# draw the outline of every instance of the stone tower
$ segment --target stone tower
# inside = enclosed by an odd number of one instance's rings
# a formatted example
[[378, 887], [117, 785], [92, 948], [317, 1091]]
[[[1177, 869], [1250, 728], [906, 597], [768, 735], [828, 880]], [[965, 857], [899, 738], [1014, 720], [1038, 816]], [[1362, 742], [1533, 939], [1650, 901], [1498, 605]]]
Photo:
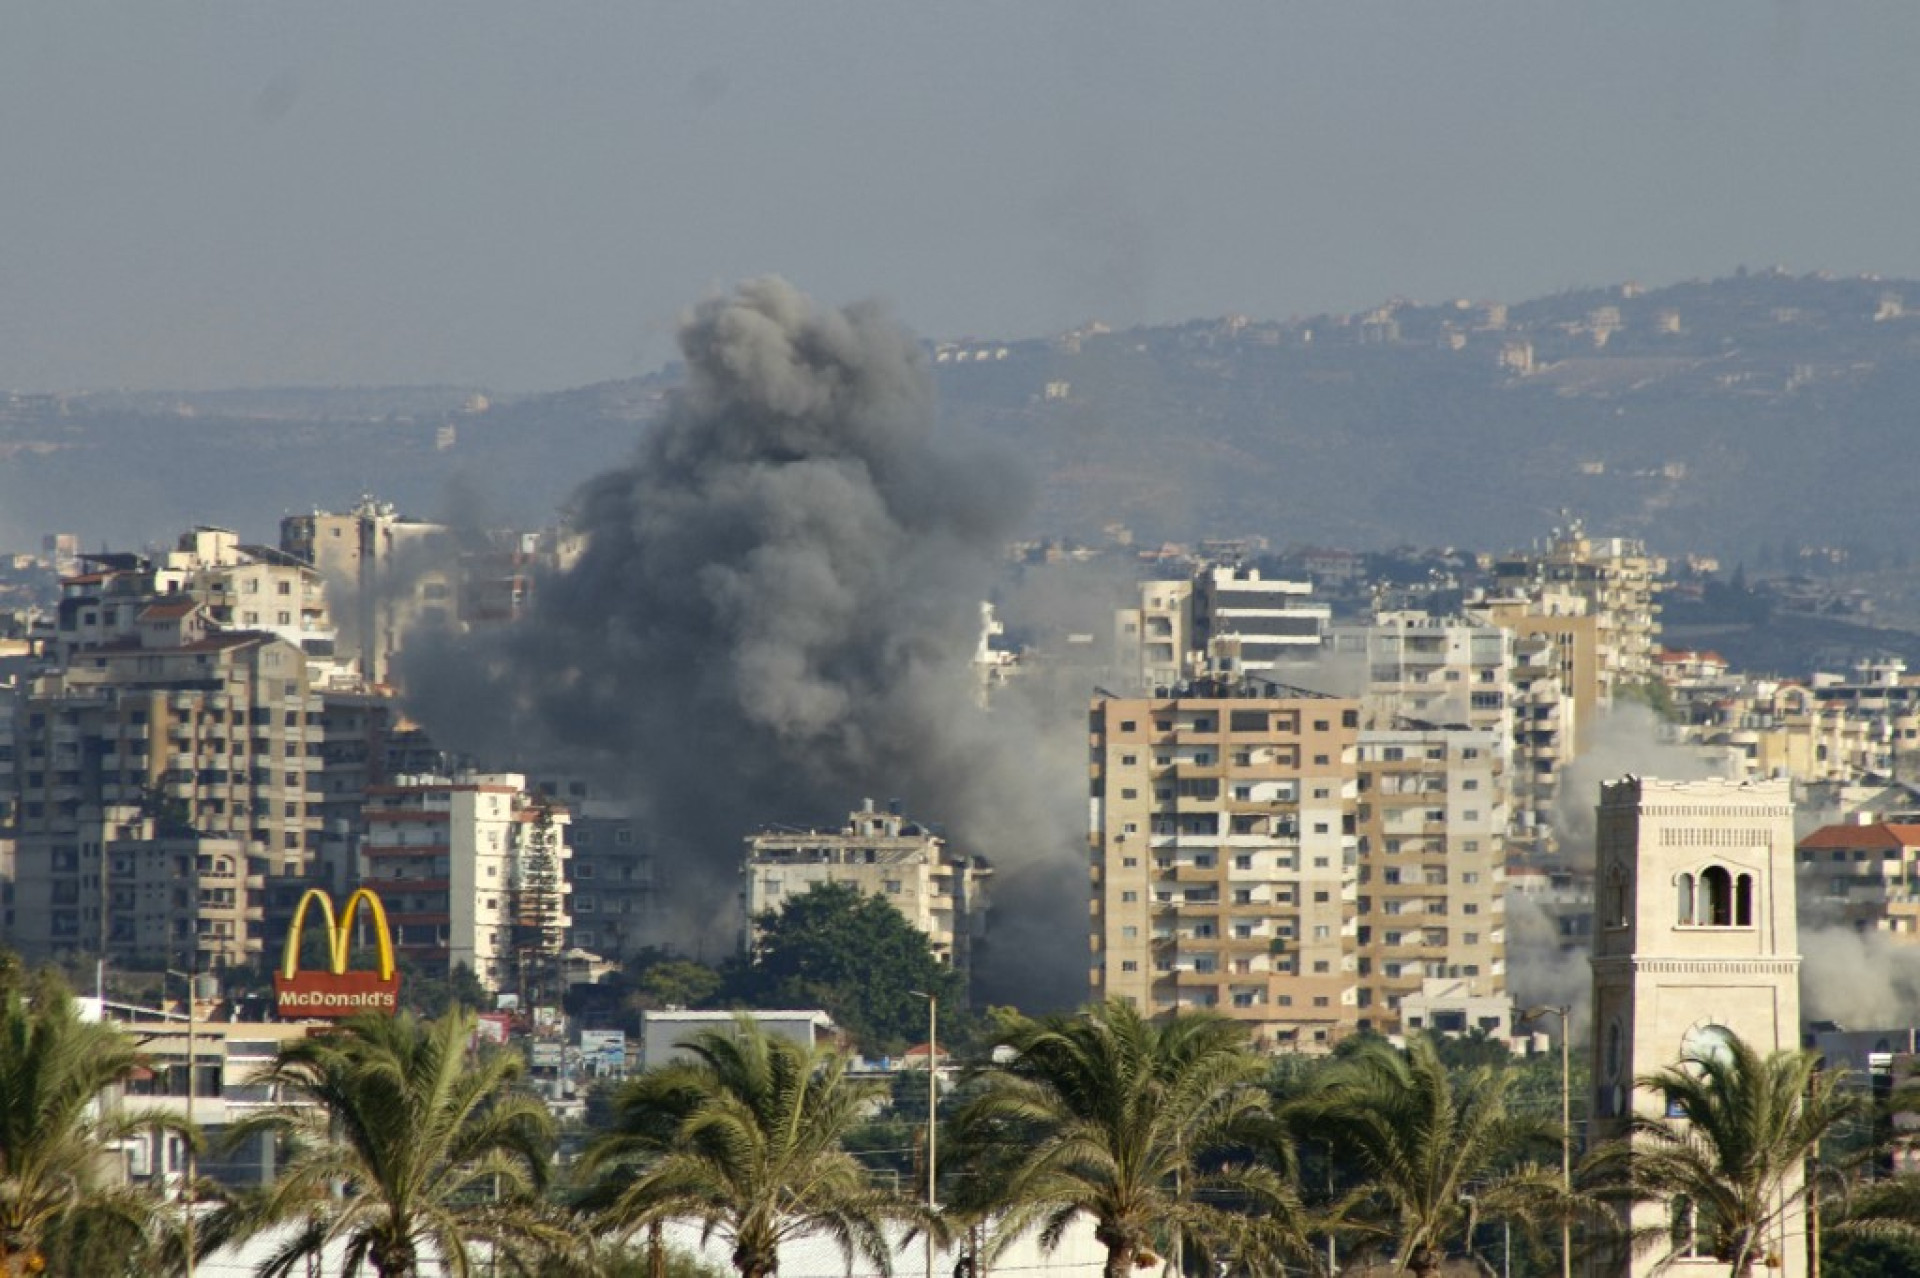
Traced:
[[[1602, 786], [1597, 829], [1593, 970], [1593, 1139], [1620, 1136], [1631, 1113], [1659, 1116], [1663, 1099], [1633, 1086], [1635, 1079], [1711, 1049], [1731, 1033], [1762, 1054], [1801, 1045], [1792, 809], [1787, 781], [1664, 781], [1630, 776]], [[1618, 1271], [1635, 1278], [1656, 1272], [1724, 1272], [1724, 1263], [1688, 1255], [1674, 1256], [1664, 1244], [1642, 1251]], [[1807, 1267], [1804, 1217], [1794, 1210], [1769, 1244], [1780, 1278], [1804, 1278]], [[1670, 1218], [1665, 1203], [1634, 1208], [1635, 1226], [1659, 1226]]]

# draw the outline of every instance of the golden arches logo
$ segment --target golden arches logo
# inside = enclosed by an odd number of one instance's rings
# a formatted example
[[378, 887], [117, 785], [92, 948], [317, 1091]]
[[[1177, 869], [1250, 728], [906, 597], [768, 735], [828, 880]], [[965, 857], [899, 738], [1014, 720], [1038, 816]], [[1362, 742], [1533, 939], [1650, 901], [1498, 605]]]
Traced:
[[[357, 889], [348, 899], [343, 911], [336, 915], [331, 896], [324, 889], [310, 888], [303, 894], [292, 917], [280, 969], [274, 977], [279, 1013], [289, 1019], [338, 1018], [369, 1011], [396, 1012], [399, 980], [395, 967], [392, 937], [385, 909], [378, 895], [366, 888]], [[301, 942], [309, 908], [318, 905], [328, 938], [328, 972], [302, 971], [299, 966]], [[373, 972], [348, 970], [353, 927], [362, 904], [373, 919], [379, 968]]]

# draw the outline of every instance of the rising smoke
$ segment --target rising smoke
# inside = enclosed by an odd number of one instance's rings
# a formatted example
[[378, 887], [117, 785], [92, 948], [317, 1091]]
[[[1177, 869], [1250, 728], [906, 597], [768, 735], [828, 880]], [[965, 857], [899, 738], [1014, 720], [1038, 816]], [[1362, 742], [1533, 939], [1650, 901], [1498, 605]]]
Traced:
[[968, 665], [1004, 548], [1024, 503], [1024, 485], [1010, 466], [939, 447], [929, 366], [917, 342], [875, 305], [819, 309], [781, 280], [763, 279], [699, 306], [680, 326], [687, 380], [628, 465], [592, 478], [578, 494], [576, 524], [588, 542], [574, 567], [542, 585], [526, 623], [490, 636], [442, 637], [409, 649], [404, 674], [414, 708], [444, 747], [591, 776], [600, 792], [628, 800], [649, 827], [673, 925], [664, 942], [731, 934], [743, 835], [765, 822], [835, 822], [859, 796], [901, 797], [909, 814], [944, 825], [959, 847], [987, 855], [996, 865], [994, 937], [980, 982], [989, 996], [1017, 980], [1023, 1003], [1075, 1001], [1085, 990], [1084, 779], [1075, 748], [1075, 716], [1041, 696], [979, 710]]

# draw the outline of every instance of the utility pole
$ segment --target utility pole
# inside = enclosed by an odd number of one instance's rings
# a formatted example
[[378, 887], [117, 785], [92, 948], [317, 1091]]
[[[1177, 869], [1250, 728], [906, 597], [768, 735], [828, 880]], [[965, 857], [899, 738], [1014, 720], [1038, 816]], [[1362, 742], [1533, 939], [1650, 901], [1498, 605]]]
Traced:
[[[1522, 1024], [1552, 1015], [1560, 1022], [1560, 1091], [1562, 1130], [1561, 1151], [1563, 1191], [1571, 1198], [1571, 1148], [1572, 1136], [1570, 1118], [1570, 1005], [1531, 1007], [1520, 1014]], [[1564, 1216], [1561, 1223], [1561, 1278], [1572, 1278], [1570, 1234], [1570, 1220]]]
[[192, 956], [187, 973], [168, 968], [168, 975], [181, 977], [186, 985], [187, 1045], [187, 1086], [185, 1115], [188, 1131], [186, 1135], [186, 1164], [184, 1230], [185, 1256], [185, 1278], [195, 1278], [195, 1195], [197, 1180], [197, 1153], [195, 1147], [195, 1114], [197, 1025], [196, 1010], [197, 950]]
[[929, 1012], [928, 1066], [927, 1171], [926, 1198], [929, 1220], [925, 1233], [925, 1278], [933, 1278], [935, 1244], [932, 1229], [931, 1217], [937, 1206], [937, 1148], [938, 1058], [937, 1038], [938, 1022], [938, 998], [935, 994], [919, 991], [910, 992], [927, 1001]]

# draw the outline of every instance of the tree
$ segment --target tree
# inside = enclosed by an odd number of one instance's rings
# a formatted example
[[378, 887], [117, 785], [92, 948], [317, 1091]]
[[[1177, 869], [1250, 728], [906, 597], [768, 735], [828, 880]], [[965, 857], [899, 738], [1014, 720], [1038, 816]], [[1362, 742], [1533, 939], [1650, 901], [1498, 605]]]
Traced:
[[1306, 1249], [1306, 1234], [1290, 1184], [1265, 1168], [1223, 1163], [1222, 1154], [1270, 1136], [1266, 1096], [1259, 1085], [1266, 1065], [1249, 1051], [1242, 1027], [1209, 1014], [1185, 1014], [1156, 1025], [1124, 1001], [1111, 1001], [1074, 1016], [1010, 1019], [998, 1039], [1012, 1057], [985, 1070], [979, 1095], [957, 1116], [957, 1143], [968, 1174], [959, 1179], [954, 1208], [964, 1217], [1003, 1213], [995, 1232], [995, 1250], [1037, 1226], [1044, 1246], [1056, 1243], [1076, 1216], [1089, 1216], [1107, 1253], [1106, 1278], [1119, 1278], [1177, 1245], [1225, 1246], [1254, 1263]]
[[39, 1271], [55, 1258], [108, 1252], [125, 1271], [139, 1269], [161, 1242], [162, 1214], [157, 1200], [132, 1190], [111, 1188], [104, 1176], [112, 1141], [138, 1127], [161, 1125], [152, 1115], [102, 1114], [101, 1095], [127, 1079], [140, 1063], [133, 1042], [112, 1025], [82, 1022], [66, 987], [51, 979], [33, 982], [33, 989], [8, 988], [0, 1005], [0, 1275]]
[[503, 1052], [468, 1060], [476, 1019], [464, 1010], [424, 1023], [410, 1015], [357, 1017], [331, 1032], [288, 1042], [256, 1081], [275, 1085], [284, 1103], [235, 1125], [230, 1139], [237, 1143], [265, 1130], [297, 1142], [277, 1181], [256, 1194], [241, 1196], [214, 1214], [207, 1230], [207, 1249], [278, 1226], [294, 1226], [263, 1272], [282, 1276], [335, 1240], [345, 1240], [349, 1274], [369, 1263], [382, 1278], [414, 1278], [426, 1250], [456, 1275], [471, 1272], [470, 1240], [483, 1239], [504, 1250], [558, 1246], [567, 1235], [544, 1224], [537, 1206], [551, 1157], [552, 1121], [538, 1099], [512, 1090], [524, 1069], [518, 1054]]
[[1396, 1266], [1426, 1277], [1439, 1272], [1451, 1240], [1467, 1237], [1476, 1218], [1529, 1221], [1566, 1212], [1560, 1169], [1525, 1160], [1529, 1150], [1557, 1148], [1558, 1126], [1511, 1110], [1506, 1101], [1513, 1076], [1503, 1067], [1482, 1064], [1453, 1075], [1428, 1037], [1414, 1036], [1403, 1053], [1384, 1041], [1373, 1041], [1323, 1073], [1285, 1113], [1290, 1125], [1334, 1146], [1355, 1165], [1360, 1181], [1339, 1210], [1345, 1225], [1392, 1244]]
[[936, 995], [944, 1008], [960, 1011], [966, 994], [958, 975], [935, 956], [927, 938], [885, 899], [843, 884], [817, 884], [776, 910], [756, 917], [757, 938], [751, 959], [732, 967], [721, 999], [758, 1007], [819, 1005], [865, 1047], [896, 1046], [923, 1040], [928, 1010], [916, 991]]
[[1804, 1170], [1828, 1134], [1863, 1111], [1864, 1100], [1843, 1090], [1844, 1071], [1821, 1071], [1815, 1053], [1786, 1049], [1762, 1056], [1738, 1037], [1726, 1034], [1709, 1047], [1689, 1053], [1681, 1064], [1639, 1079], [1638, 1085], [1664, 1097], [1666, 1110], [1684, 1121], [1641, 1115], [1633, 1119], [1630, 1140], [1607, 1151], [1613, 1164], [1625, 1163], [1625, 1185], [1634, 1196], [1681, 1204], [1691, 1217], [1682, 1226], [1707, 1253], [1728, 1263], [1730, 1276], [1745, 1278], [1767, 1256], [1768, 1240], [1786, 1214], [1806, 1206], [1813, 1187]]
[[593, 1181], [580, 1206], [600, 1231], [623, 1237], [667, 1219], [693, 1218], [731, 1242], [733, 1266], [742, 1278], [772, 1278], [782, 1243], [807, 1235], [822, 1234], [889, 1273], [888, 1223], [925, 1219], [911, 1200], [875, 1188], [842, 1143], [880, 1093], [879, 1086], [851, 1081], [842, 1055], [769, 1034], [743, 1015], [731, 1027], [702, 1032], [684, 1045], [694, 1059], [649, 1070], [627, 1084], [617, 1101], [617, 1126], [590, 1149], [583, 1168]]

